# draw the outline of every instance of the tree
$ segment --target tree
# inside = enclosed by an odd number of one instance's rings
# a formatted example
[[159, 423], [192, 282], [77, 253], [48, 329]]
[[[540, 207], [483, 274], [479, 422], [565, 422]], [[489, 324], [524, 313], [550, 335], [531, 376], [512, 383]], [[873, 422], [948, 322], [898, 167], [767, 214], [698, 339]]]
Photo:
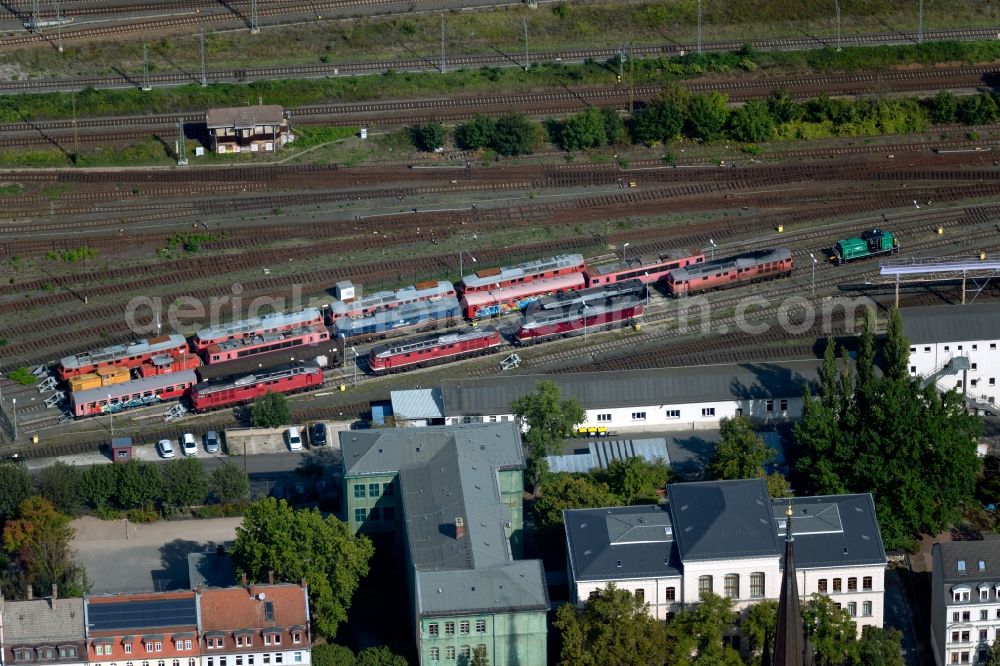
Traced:
[[69, 517], [58, 512], [48, 500], [37, 496], [23, 500], [16, 519], [8, 520], [4, 528], [3, 543], [5, 552], [13, 558], [13, 563], [23, 574], [27, 584], [32, 586], [36, 594], [48, 594], [53, 584], [57, 585], [62, 596], [81, 596], [89, 590], [89, 582], [83, 569], [75, 560], [70, 545], [74, 534]]
[[193, 457], [186, 457], [170, 462], [163, 466], [162, 472], [164, 487], [164, 505], [173, 509], [178, 509], [203, 504], [209, 492], [208, 477], [201, 462]]
[[961, 123], [969, 125], [980, 125], [994, 122], [998, 115], [998, 107], [996, 101], [989, 95], [972, 95], [961, 98], [957, 104], [957, 118]]
[[224, 504], [246, 499], [249, 494], [249, 481], [243, 471], [236, 465], [228, 461], [225, 461], [211, 473], [211, 488], [217, 499]]
[[490, 118], [483, 114], [476, 114], [470, 122], [458, 126], [455, 131], [455, 142], [461, 148], [467, 150], [475, 150], [487, 147], [492, 144], [497, 124]]
[[[871, 626], [865, 626], [857, 645], [855, 666], [904, 666], [904, 660], [902, 654], [902, 634], [898, 630], [890, 628], [879, 628]], [[985, 666], [1000, 666], [1000, 658], [995, 661], [987, 661]]]
[[145, 507], [162, 498], [163, 494], [163, 478], [159, 466], [144, 461], [130, 460], [123, 464], [115, 466], [117, 474], [115, 497], [118, 505], [126, 509]]
[[490, 666], [490, 662], [488, 653], [485, 647], [482, 646], [478, 646], [473, 650], [472, 655], [471, 666]]
[[2, 520], [9, 517], [16, 512], [22, 503], [33, 494], [33, 485], [31, 477], [23, 466], [13, 463], [0, 463], [0, 525]]
[[778, 602], [774, 600], [765, 600], [752, 605], [748, 609], [746, 618], [742, 624], [741, 631], [747, 639], [752, 657], [751, 664], [757, 666], [760, 662], [760, 654], [763, 649], [765, 637], [772, 643], [776, 634]]
[[106, 508], [116, 493], [118, 471], [114, 465], [92, 465], [84, 470], [81, 476], [79, 489], [81, 500], [94, 509], [99, 510]]
[[50, 501], [59, 512], [72, 516], [79, 514], [82, 503], [80, 493], [81, 472], [79, 468], [61, 461], [57, 461], [53, 464], [42, 468], [38, 474], [36, 485], [39, 495]]
[[612, 583], [605, 588], [596, 591], [581, 609], [569, 603], [558, 608], [553, 625], [561, 633], [562, 643], [559, 662], [561, 666], [605, 666], [609, 664], [620, 666], [662, 665], [666, 658], [664, 625], [648, 613], [645, 602], [626, 590], [619, 589]]
[[905, 380], [909, 375], [908, 367], [909, 355], [909, 344], [903, 332], [902, 318], [897, 308], [892, 308], [890, 315], [883, 350], [884, 366], [884, 375], [890, 379], [900, 381]]
[[535, 392], [514, 400], [512, 411], [522, 425], [529, 427], [524, 439], [527, 457], [536, 462], [529, 471], [529, 480], [537, 489], [545, 470], [537, 461], [546, 455], [559, 453], [563, 441], [585, 417], [583, 407], [574, 399], [561, 399], [559, 386], [555, 382], [547, 380], [538, 382]]
[[926, 102], [929, 108], [931, 121], [936, 124], [950, 124], [956, 122], [957, 116], [958, 104], [954, 95], [947, 91], [940, 91], [934, 97]]
[[775, 121], [765, 102], [756, 100], [748, 102], [742, 107], [733, 113], [730, 118], [730, 127], [733, 137], [741, 141], [758, 142], [769, 140], [775, 132]]
[[632, 127], [634, 141], [651, 146], [660, 143], [668, 143], [679, 136], [684, 126], [685, 115], [683, 109], [673, 102], [665, 101], [657, 101], [638, 110], [633, 114]]
[[552, 475], [547, 478], [542, 494], [535, 502], [533, 511], [540, 528], [561, 528], [563, 521], [562, 511], [566, 509], [617, 506], [621, 505], [621, 499], [611, 491], [606, 484], [593, 481], [583, 476], [562, 473]]
[[729, 116], [728, 97], [718, 92], [694, 95], [690, 99], [687, 111], [687, 129], [690, 135], [703, 141], [709, 142], [719, 138]]
[[286, 501], [267, 497], [254, 503], [248, 508], [242, 523], [238, 528], [231, 554], [237, 574], [246, 574], [253, 581], [265, 581], [272, 570], [280, 580], [295, 581], [305, 579], [309, 587], [310, 612], [318, 635], [333, 637], [339, 625], [346, 620], [351, 601], [361, 578], [367, 575], [374, 548], [366, 536], [353, 534], [345, 523], [332, 516], [324, 517], [317, 509], [293, 510]]
[[411, 138], [414, 144], [420, 151], [431, 152], [443, 147], [445, 138], [445, 131], [442, 124], [436, 121], [432, 121], [424, 124], [416, 124], [410, 128]]
[[775, 471], [765, 477], [769, 498], [785, 498], [795, 496], [788, 481], [780, 472]]
[[720, 422], [721, 440], [709, 465], [709, 472], [713, 479], [743, 479], [764, 477], [764, 465], [774, 457], [774, 451], [767, 447], [762, 438], [757, 435], [750, 420], [742, 415], [733, 418], [723, 417]]
[[277, 428], [291, 423], [291, 416], [286, 397], [282, 394], [269, 391], [264, 395], [256, 399], [251, 408], [251, 419], [253, 427]]
[[815, 651], [815, 663], [819, 666], [831, 666], [847, 663], [856, 656], [856, 628], [846, 609], [838, 608], [828, 596], [814, 593], [811, 599], [802, 609], [803, 624], [807, 628], [812, 646]]
[[738, 652], [732, 648], [723, 644], [723, 633], [731, 627], [734, 612], [732, 599], [705, 592], [698, 603], [673, 618], [667, 625], [667, 639], [669, 647], [669, 664], [697, 664], [705, 666], [742, 666], [742, 661]]
[[597, 481], [606, 483], [612, 492], [625, 504], [654, 503], [659, 500], [659, 494], [671, 480], [671, 471], [669, 465], [661, 458], [652, 463], [640, 457], [633, 457], [623, 460], [613, 460], [606, 469], [593, 472], [591, 476]]
[[356, 666], [356, 659], [354, 654], [347, 646], [332, 644], [320, 644], [314, 645], [312, 649], [311, 660], [313, 666]]
[[804, 111], [801, 105], [792, 98], [789, 92], [785, 90], [778, 89], [772, 91], [769, 95], [766, 100], [767, 107], [774, 119], [778, 123], [786, 123], [798, 120], [802, 117]]
[[387, 646], [377, 646], [375, 647], [370, 647], [362, 651], [356, 656], [355, 663], [356, 666], [408, 666], [407, 660], [403, 657], [394, 653]]
[[601, 111], [604, 123], [604, 129], [606, 137], [606, 143], [612, 145], [627, 144], [628, 134], [623, 119], [615, 109], [608, 108]]
[[534, 150], [538, 143], [538, 128], [524, 114], [518, 113], [504, 114], [497, 120], [493, 135], [492, 148], [501, 155], [513, 156], [531, 154]]
[[590, 107], [584, 111], [569, 118], [562, 124], [561, 139], [562, 148], [568, 151], [582, 150], [599, 147], [609, 143], [605, 129], [605, 119], [600, 110], [595, 107]]

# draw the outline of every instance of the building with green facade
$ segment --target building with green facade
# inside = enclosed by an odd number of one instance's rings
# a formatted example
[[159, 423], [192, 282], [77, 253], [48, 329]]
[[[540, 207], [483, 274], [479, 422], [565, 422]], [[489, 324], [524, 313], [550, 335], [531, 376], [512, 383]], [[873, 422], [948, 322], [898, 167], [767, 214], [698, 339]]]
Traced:
[[546, 618], [549, 606], [541, 560], [519, 560], [523, 522], [522, 494], [524, 462], [520, 430], [511, 422], [440, 427], [391, 429], [340, 433], [344, 464], [344, 517], [356, 531], [394, 533], [405, 549], [413, 626], [420, 664], [469, 664], [476, 649], [482, 645], [492, 666], [543, 666], [547, 663]]

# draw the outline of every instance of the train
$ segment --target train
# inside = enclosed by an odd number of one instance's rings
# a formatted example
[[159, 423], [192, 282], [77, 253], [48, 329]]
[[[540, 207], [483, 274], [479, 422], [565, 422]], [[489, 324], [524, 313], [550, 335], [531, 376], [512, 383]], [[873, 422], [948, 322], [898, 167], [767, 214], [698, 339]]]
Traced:
[[667, 286], [670, 296], [677, 297], [750, 283], [790, 276], [794, 267], [794, 263], [790, 250], [783, 248], [753, 251], [672, 270], [667, 275]]
[[183, 397], [198, 381], [197, 374], [189, 369], [176, 372], [143, 378], [117, 384], [73, 392], [69, 397], [70, 410], [75, 417], [93, 416], [121, 411], [127, 409], [151, 405]]
[[265, 333], [256, 333], [240, 339], [232, 339], [225, 342], [209, 345], [203, 352], [207, 364], [215, 364], [297, 347], [313, 345], [329, 340], [330, 334], [327, 328], [323, 326], [312, 328], [304, 328], [290, 329], [279, 332]]
[[581, 254], [567, 254], [539, 260], [527, 262], [514, 266], [484, 269], [470, 275], [462, 277], [457, 288], [461, 294], [468, 294], [512, 287], [539, 280], [574, 274], [582, 274], [586, 268], [585, 260]]
[[191, 348], [200, 353], [205, 352], [210, 345], [224, 343], [231, 340], [239, 340], [256, 335], [279, 333], [295, 329], [319, 327], [325, 322], [318, 308], [306, 308], [302, 310], [288, 313], [274, 313], [260, 317], [255, 317], [219, 326], [201, 329], [191, 338]]
[[340, 318], [333, 325], [333, 333], [336, 338], [344, 341], [344, 345], [386, 338], [416, 332], [425, 332], [435, 328], [453, 326], [461, 319], [461, 309], [456, 296], [447, 296], [408, 304], [389, 310], [382, 310], [364, 318]]
[[524, 346], [557, 338], [584, 334], [632, 324], [644, 314], [647, 296], [646, 287], [641, 281], [635, 279], [605, 287], [598, 287], [579, 292], [576, 298], [557, 297], [540, 302], [527, 313], [526, 319], [514, 335], [515, 344]]
[[[332, 325], [341, 318], [355, 318], [373, 316], [380, 311], [393, 309], [409, 304], [456, 296], [456, 287], [449, 281], [428, 281], [419, 283], [396, 290], [381, 291], [357, 298], [353, 297], [355, 290], [353, 283], [347, 281], [337, 284], [337, 291], [343, 298], [324, 307], [324, 317], [327, 325]], [[349, 294], [349, 298], [343, 297]]]
[[64, 357], [59, 362], [56, 369], [57, 378], [67, 382], [71, 377], [95, 373], [101, 369], [118, 367], [137, 368], [155, 356], [164, 355], [175, 356], [189, 352], [188, 341], [182, 336], [175, 333], [166, 336], [147, 338], [129, 343], [110, 346], [102, 349]]
[[320, 388], [324, 382], [323, 368], [315, 362], [306, 362], [301, 364], [280, 366], [257, 373], [233, 378], [229, 380], [202, 382], [191, 387], [188, 398], [192, 411], [201, 412], [248, 403], [270, 392], [288, 394]]
[[501, 345], [503, 340], [499, 332], [493, 328], [471, 329], [441, 335], [436, 334], [392, 345], [381, 345], [373, 348], [368, 356], [369, 368], [376, 374], [392, 373], [414, 368], [424, 367], [474, 355], [487, 353]]
[[705, 255], [699, 252], [692, 254], [686, 250], [673, 250], [650, 257], [639, 256], [631, 259], [606, 263], [588, 265], [584, 273], [587, 287], [595, 287], [633, 279], [637, 279], [646, 284], [655, 283], [663, 279], [671, 270], [705, 262]]
[[462, 315], [467, 319], [474, 320], [501, 316], [507, 313], [521, 311], [544, 296], [576, 291], [585, 287], [585, 279], [583, 273], [572, 273], [535, 279], [528, 282], [505, 287], [499, 287], [493, 290], [465, 292], [461, 302]]
[[892, 232], [876, 229], [864, 231], [860, 236], [837, 241], [833, 246], [830, 260], [840, 266], [848, 262], [875, 256], [895, 254], [899, 252], [899, 245], [898, 240]]

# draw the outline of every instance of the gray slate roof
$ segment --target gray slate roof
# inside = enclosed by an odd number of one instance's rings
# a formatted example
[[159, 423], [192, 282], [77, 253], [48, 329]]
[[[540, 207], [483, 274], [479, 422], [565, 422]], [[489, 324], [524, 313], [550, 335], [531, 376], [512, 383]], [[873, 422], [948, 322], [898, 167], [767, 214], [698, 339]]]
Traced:
[[398, 420], [432, 419], [444, 417], [442, 396], [439, 387], [429, 389], [415, 389], [390, 391], [390, 398], [394, 418]]
[[520, 433], [513, 421], [438, 427], [376, 429], [368, 431], [346, 431], [339, 433], [345, 475], [355, 475], [395, 473], [406, 467], [426, 463], [446, 447], [453, 444], [462, 452], [475, 451], [491, 465], [506, 469], [523, 468], [524, 462]]
[[911, 344], [989, 340], [1000, 340], [1000, 303], [967, 305], [951, 305], [909, 308], [901, 310], [904, 333]]
[[[937, 582], [950, 586], [961, 582], [974, 587], [982, 582], [1000, 584], [1000, 535], [988, 535], [984, 540], [972, 541], [957, 541], [938, 543], [934, 546], [940, 556], [942, 576]], [[958, 561], [965, 561], [965, 574], [959, 572]], [[980, 561], [984, 564], [983, 569], [978, 568]]]
[[20, 645], [50, 643], [67, 643], [85, 640], [83, 598], [68, 598], [66, 599], [39, 599], [24, 601], [6, 601], [3, 605], [3, 636], [5, 645]]
[[418, 572], [416, 579], [418, 599], [418, 613], [422, 616], [486, 613], [510, 611], [549, 611], [549, 604], [541, 560], [516, 560], [494, 567], [472, 571], [460, 571]]
[[670, 484], [667, 489], [678, 547], [681, 561], [728, 559], [736, 557], [766, 557], [779, 555], [779, 547], [773, 524], [774, 520], [764, 479], [737, 480]]
[[[867, 493], [855, 494], [791, 498], [793, 513], [794, 556], [797, 568], [811, 568], [874, 565], [885, 564], [886, 557], [872, 497]], [[783, 542], [785, 513], [789, 499], [773, 499], [772, 503], [776, 537]], [[1000, 566], [995, 570], [1000, 573]]]
[[710, 365], [622, 372], [599, 372], [558, 375], [516, 375], [480, 379], [442, 380], [444, 411], [447, 416], [466, 416], [510, 414], [513, 400], [534, 391], [538, 381], [550, 380], [559, 384], [563, 397], [577, 399], [585, 409], [696, 403], [740, 399], [758, 399], [802, 396], [802, 384], [817, 385], [820, 362], [815, 360], [781, 362]]
[[568, 510], [563, 513], [571, 565], [576, 581], [681, 576], [681, 566], [676, 545], [672, 535], [672, 522], [667, 504], [606, 508]]

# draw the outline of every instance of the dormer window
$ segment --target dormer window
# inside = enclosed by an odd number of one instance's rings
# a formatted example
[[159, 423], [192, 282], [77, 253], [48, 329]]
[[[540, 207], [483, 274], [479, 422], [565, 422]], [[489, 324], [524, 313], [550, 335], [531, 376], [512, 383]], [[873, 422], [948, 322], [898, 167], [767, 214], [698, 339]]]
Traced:
[[123, 644], [124, 650], [125, 654], [131, 654], [132, 650], [132, 644], [128, 642], [127, 642]]
[[39, 659], [51, 660], [55, 658], [55, 650], [51, 647], [39, 647], [38, 649]]
[[60, 646], [58, 650], [60, 659], [73, 658], [77, 658], [77, 650], [76, 646], [70, 645], [65, 646]]
[[14, 660], [20, 662], [29, 662], [33, 660], [33, 651], [30, 649], [26, 649], [22, 648], [18, 649], [17, 648], [13, 650]]
[[301, 642], [301, 633], [297, 632], [293, 632], [292, 635], [292, 639], [294, 644], [300, 644]]

